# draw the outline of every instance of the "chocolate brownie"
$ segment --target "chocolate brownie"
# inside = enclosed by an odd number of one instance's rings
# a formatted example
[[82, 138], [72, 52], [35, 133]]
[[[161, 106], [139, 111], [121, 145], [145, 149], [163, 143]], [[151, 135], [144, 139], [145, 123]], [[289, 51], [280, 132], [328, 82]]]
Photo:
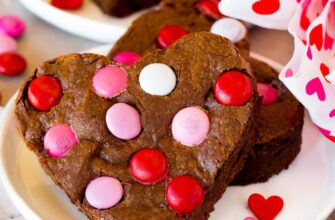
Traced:
[[159, 0], [94, 0], [95, 3], [100, 7], [103, 12], [110, 15], [119, 17], [123, 17], [128, 15], [139, 10], [151, 7], [159, 3], [161, 1]]
[[[17, 98], [15, 111], [17, 118], [19, 130], [29, 148], [36, 153], [44, 170], [67, 194], [73, 203], [91, 219], [207, 219], [214, 208], [214, 204], [220, 199], [228, 184], [240, 170], [254, 142], [255, 118], [259, 107], [256, 86], [249, 64], [240, 56], [232, 43], [222, 37], [205, 32], [200, 32], [188, 35], [166, 50], [158, 50], [151, 53], [131, 67], [120, 67], [113, 64], [111, 60], [102, 56], [91, 54], [73, 54], [59, 57], [41, 64], [35, 71], [33, 75], [22, 87]], [[181, 110], [190, 107], [208, 118], [209, 129], [201, 142], [186, 146], [176, 136], [175, 121]], [[148, 66], [158, 64], [169, 67], [176, 75], [177, 82], [170, 94], [163, 96], [148, 94], [139, 82], [144, 69], [148, 70]], [[126, 103], [128, 107], [138, 112], [142, 129], [137, 136], [128, 140], [121, 139], [109, 125], [108, 115], [113, 107], [121, 103]], [[165, 155], [168, 169], [163, 178], [149, 183], [135, 177], [134, 170], [139, 169], [140, 165], [133, 162], [136, 155], [144, 149], [157, 150]], [[121, 182], [124, 194], [113, 207], [98, 208], [92, 205], [90, 190], [96, 184], [95, 180], [108, 176], [110, 181]], [[98, 94], [94, 81], [97, 74], [106, 68], [114, 68], [128, 72], [128, 83], [120, 93], [111, 98], [105, 98]], [[177, 178], [190, 178], [201, 193], [195, 195], [199, 204], [192, 200], [183, 207], [173, 207], [175, 201], [168, 196], [176, 192], [169, 190]], [[58, 102], [50, 101], [49, 110], [40, 111], [35, 108], [46, 107], [35, 101], [44, 95], [34, 96], [36, 83], [42, 77], [52, 78], [60, 83], [62, 92], [45, 90], [52, 98], [62, 94]], [[56, 143], [61, 145], [73, 141], [72, 147], [64, 155], [52, 156], [51, 147], [46, 150], [46, 144], [53, 140], [49, 135], [51, 130], [60, 125], [68, 124], [67, 128], [73, 131], [72, 135], [64, 139], [64, 135]], [[222, 100], [220, 94], [212, 91], [220, 91], [227, 79], [247, 83], [239, 92], [230, 96], [231, 100]], [[198, 133], [198, 117], [195, 122], [191, 120], [184, 125], [193, 134]], [[118, 119], [121, 125], [129, 122], [128, 117]], [[242, 97], [244, 102], [237, 105], [228, 102], [232, 100], [241, 101]], [[178, 187], [190, 187], [195, 185], [182, 184]], [[194, 194], [194, 190], [186, 190], [186, 194]], [[119, 196], [122, 189], [113, 189]], [[141, 163], [151, 162], [147, 160]]]
[[268, 65], [266, 63], [250, 58], [249, 61], [251, 65], [258, 82], [269, 84], [279, 92], [279, 97], [277, 101], [271, 104], [263, 105], [260, 108], [260, 117], [258, 121], [256, 143], [247, 159], [243, 169], [234, 180], [232, 184], [242, 185], [246, 185], [251, 183], [264, 182], [274, 175], [279, 173], [283, 170], [288, 168], [300, 151], [302, 140], [302, 131], [304, 119], [304, 108], [278, 79], [278, 73]]
[[[159, 48], [157, 41], [158, 34], [165, 26], [176, 25], [184, 29], [189, 32], [210, 31], [211, 28], [215, 20], [199, 11], [196, 4], [197, 4], [198, 0], [182, 0], [178, 1], [174, 0], [166, 0], [168, 1], [163, 1], [158, 10], [149, 11], [135, 20], [128, 30], [115, 44], [109, 54], [109, 57], [113, 57], [118, 53], [124, 51], [131, 51], [140, 55], [144, 55], [149, 52]], [[240, 49], [240, 53], [248, 54], [249, 48], [248, 36], [246, 35], [243, 39], [236, 43], [237, 47]]]

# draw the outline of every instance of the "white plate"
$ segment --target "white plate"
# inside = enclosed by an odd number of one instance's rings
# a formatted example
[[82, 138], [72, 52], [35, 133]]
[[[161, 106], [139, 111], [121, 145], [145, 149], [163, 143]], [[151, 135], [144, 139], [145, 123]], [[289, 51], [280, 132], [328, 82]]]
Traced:
[[[229, 187], [223, 198], [216, 205], [215, 210], [211, 215], [211, 220], [241, 220], [247, 216], [253, 216], [248, 209], [246, 203], [249, 195], [256, 192], [266, 196], [279, 195], [284, 199], [285, 207], [276, 220], [308, 220], [325, 219], [335, 207], [335, 145], [321, 136], [308, 117], [306, 117], [303, 133], [303, 144], [301, 152], [289, 169], [272, 178], [268, 182], [261, 184], [256, 184], [243, 187]], [[15, 97], [13, 97], [3, 112], [0, 128], [0, 176], [10, 197], [22, 214], [28, 219], [46, 219], [50, 220], [85, 219], [84, 215], [77, 211], [76, 207], [70, 203], [64, 192], [54, 184], [41, 168], [35, 155], [27, 149], [16, 129], [13, 110]], [[280, 65], [259, 55], [253, 55], [259, 59], [264, 60], [278, 70], [282, 69]], [[111, 46], [105, 46], [90, 51], [106, 55]]]
[[59, 28], [72, 34], [102, 43], [113, 43], [124, 34], [134, 19], [135, 20], [143, 11], [139, 12], [124, 18], [119, 18], [110, 16], [103, 14], [99, 7], [95, 5], [92, 0], [85, 0], [83, 7], [81, 9], [74, 11], [66, 11], [58, 9], [50, 5], [48, 0], [19, 0], [23, 6], [42, 19]]

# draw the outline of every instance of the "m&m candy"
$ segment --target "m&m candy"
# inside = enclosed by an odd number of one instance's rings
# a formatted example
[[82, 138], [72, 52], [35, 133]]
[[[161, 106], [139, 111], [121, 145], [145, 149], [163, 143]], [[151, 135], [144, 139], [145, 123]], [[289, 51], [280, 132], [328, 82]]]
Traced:
[[129, 51], [122, 51], [124, 52], [120, 52], [113, 57], [113, 60], [118, 63], [128, 66], [131, 66], [142, 58], [141, 57], [139, 54]]
[[88, 203], [92, 206], [97, 209], [106, 209], [111, 208], [118, 204], [122, 198], [124, 193], [123, 187], [121, 183], [118, 179], [112, 177], [102, 176], [104, 177], [99, 177], [90, 182], [86, 189], [85, 196]]
[[12, 15], [3, 15], [5, 16], [0, 16], [0, 32], [4, 34], [8, 35], [15, 38], [19, 37], [24, 33], [25, 29], [25, 22], [20, 18], [16, 16]]
[[210, 124], [209, 119], [205, 111], [198, 107], [189, 107], [183, 109], [177, 113], [173, 120], [172, 125], [172, 131], [173, 137], [184, 145], [188, 146], [192, 146], [200, 144], [206, 139], [209, 130]]
[[132, 175], [135, 180], [143, 184], [147, 185], [151, 185], [157, 183], [161, 181], [166, 177], [167, 173], [167, 164], [165, 156], [159, 149], [152, 149], [146, 148], [139, 151], [131, 158], [130, 165]]
[[107, 126], [111, 133], [118, 138], [125, 140], [128, 140], [134, 138], [140, 134], [141, 130], [141, 123], [140, 116], [136, 109], [133, 107], [127, 104], [123, 103], [117, 103], [112, 106], [107, 112], [106, 116], [106, 120]]
[[18, 75], [24, 72], [26, 68], [27, 65], [25, 59], [20, 55], [14, 52], [6, 52], [1, 54], [0, 55], [0, 75], [13, 76]]
[[59, 81], [53, 77], [48, 75], [42, 75], [32, 80], [28, 88], [28, 98], [31, 104], [38, 110], [43, 111], [47, 111], [49, 110], [58, 103], [62, 96], [62, 89], [61, 85]]
[[186, 175], [177, 177], [170, 182], [167, 188], [166, 192], [166, 196], [168, 204], [172, 209], [174, 211], [179, 214], [186, 214], [190, 213], [194, 211], [201, 206], [204, 200], [205, 194], [204, 190], [201, 184], [198, 180], [190, 176]]
[[168, 25], [166, 26], [160, 30], [157, 40], [160, 47], [163, 48], [167, 48], [169, 47], [178, 40], [182, 37], [188, 34], [189, 32], [183, 28], [177, 25]]
[[277, 90], [270, 84], [262, 83], [257, 83], [257, 88], [259, 96], [263, 97], [262, 98], [262, 104], [265, 105], [274, 103], [279, 99], [279, 95]]
[[57, 158], [65, 156], [78, 142], [74, 132], [70, 126], [66, 124], [59, 124], [50, 128], [47, 132], [44, 138], [44, 147], [47, 151], [49, 156], [55, 158]]
[[240, 106], [245, 104], [251, 99], [253, 90], [252, 86], [252, 82], [249, 77], [244, 74], [240, 72], [234, 71], [228, 71], [230, 72], [223, 73], [216, 81], [214, 88], [214, 94], [217, 100], [221, 104], [231, 106]]

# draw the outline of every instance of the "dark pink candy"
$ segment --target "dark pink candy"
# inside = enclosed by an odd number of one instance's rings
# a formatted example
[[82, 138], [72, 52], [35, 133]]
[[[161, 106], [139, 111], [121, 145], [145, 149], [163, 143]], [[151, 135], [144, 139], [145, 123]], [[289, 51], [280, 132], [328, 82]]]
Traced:
[[12, 15], [5, 15], [0, 17], [0, 32], [15, 38], [19, 37], [24, 33], [25, 29], [26, 26], [24, 21], [20, 18], [16, 16]]
[[141, 59], [141, 56], [136, 53], [129, 51], [124, 51], [115, 55], [113, 59], [115, 62], [123, 64], [127, 66], [131, 66], [135, 63]]
[[278, 100], [279, 96], [278, 92], [277, 90], [273, 88], [271, 84], [259, 83], [257, 83], [258, 94], [262, 97], [263, 97], [262, 102], [263, 105], [271, 104], [276, 102]]

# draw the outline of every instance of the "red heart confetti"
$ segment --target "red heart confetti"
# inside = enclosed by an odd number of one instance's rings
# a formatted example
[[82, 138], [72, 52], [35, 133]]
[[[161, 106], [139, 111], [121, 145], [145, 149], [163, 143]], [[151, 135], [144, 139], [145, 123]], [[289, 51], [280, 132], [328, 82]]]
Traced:
[[262, 195], [255, 193], [250, 196], [248, 200], [248, 205], [252, 212], [261, 220], [273, 220], [281, 211], [283, 209], [284, 203], [282, 198], [278, 196], [272, 196], [267, 199], [265, 199]]
[[278, 0], [261, 0], [256, 2], [255, 2], [252, 7], [253, 11], [258, 14], [263, 15], [270, 15], [276, 13], [280, 8], [280, 1]]
[[323, 28], [322, 24], [317, 25], [319, 26], [313, 27], [315, 28], [311, 31], [310, 36], [310, 45], [315, 45], [319, 51], [322, 49], [323, 41]]

